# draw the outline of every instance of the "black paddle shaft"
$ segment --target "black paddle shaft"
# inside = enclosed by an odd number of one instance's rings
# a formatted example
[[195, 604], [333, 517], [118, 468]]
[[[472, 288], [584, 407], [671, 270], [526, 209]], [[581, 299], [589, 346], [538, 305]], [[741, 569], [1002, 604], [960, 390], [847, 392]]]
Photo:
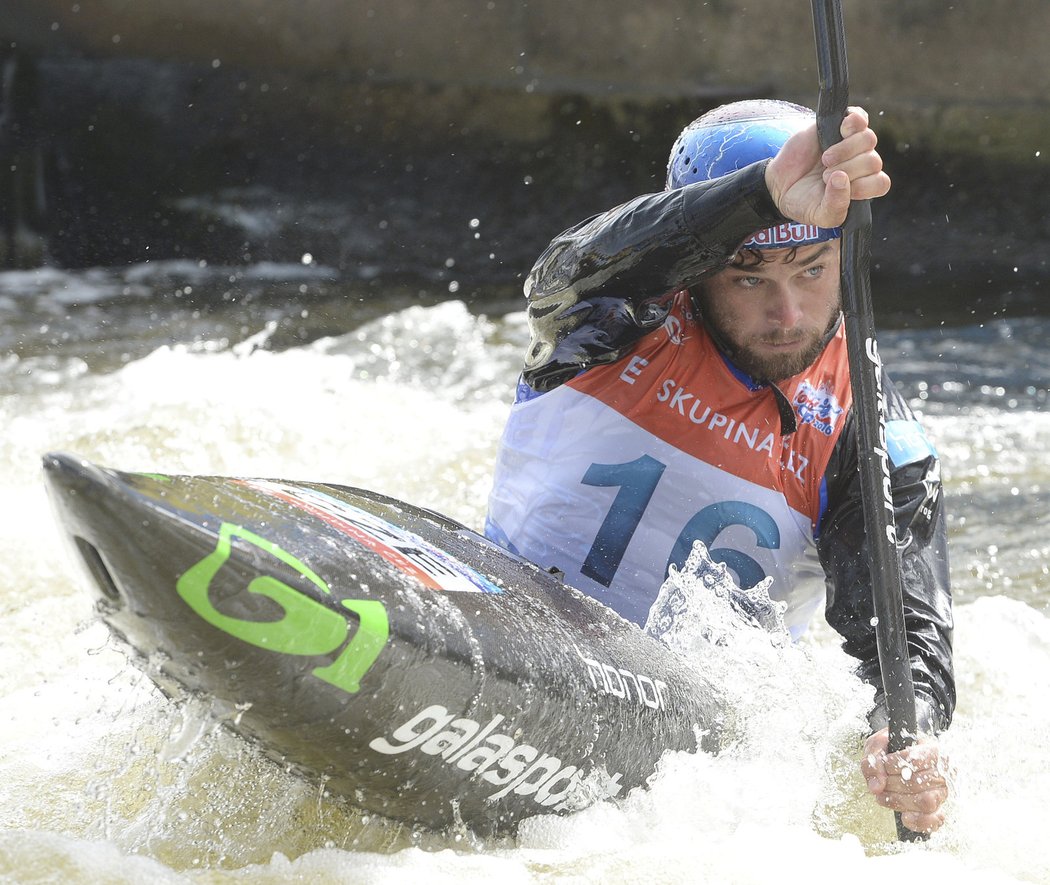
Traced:
[[[885, 426], [885, 401], [882, 383], [882, 365], [876, 342], [869, 275], [871, 232], [870, 201], [853, 201], [843, 228], [841, 256], [841, 287], [855, 419], [858, 432], [858, 460], [866, 534], [869, 548], [878, 651], [889, 720], [889, 751], [895, 752], [910, 744], [917, 730], [914, 690], [903, 610], [900, 561], [893, 511]], [[819, 78], [817, 125], [822, 150], [841, 140], [840, 126], [848, 105], [848, 72], [845, 37], [840, 0], [812, 0]], [[903, 827], [897, 814], [897, 828], [900, 839], [917, 839], [921, 836]]]

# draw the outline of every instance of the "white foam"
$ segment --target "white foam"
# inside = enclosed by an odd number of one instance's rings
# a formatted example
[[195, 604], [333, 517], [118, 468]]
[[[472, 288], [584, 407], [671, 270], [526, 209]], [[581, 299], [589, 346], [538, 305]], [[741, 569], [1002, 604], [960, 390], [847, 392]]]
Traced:
[[[312, 478], [370, 487], [480, 525], [492, 462], [524, 342], [520, 315], [507, 324], [479, 318], [455, 304], [383, 317], [366, 331], [278, 353], [220, 343], [167, 346], [108, 375], [69, 371], [50, 384], [0, 398], [0, 494], [7, 505], [0, 520], [0, 875], [19, 881], [119, 882], [336, 881], [682, 882], [765, 883], [802, 876], [812, 883], [915, 881], [982, 883], [1050, 881], [1050, 842], [1041, 834], [1050, 769], [1042, 744], [1050, 728], [1050, 652], [1046, 578], [1000, 553], [997, 567], [1015, 582], [1011, 598], [993, 596], [969, 568], [989, 555], [958, 542], [969, 526], [955, 526], [954, 577], [965, 593], [986, 595], [957, 607], [958, 717], [945, 739], [959, 771], [947, 825], [928, 845], [902, 847], [893, 840], [892, 816], [870, 803], [855, 767], [868, 695], [824, 624], [799, 645], [771, 646], [734, 672], [736, 743], [719, 757], [678, 755], [665, 759], [650, 788], [568, 818], [537, 818], [525, 824], [517, 844], [448, 837], [420, 838], [348, 808], [271, 764], [227, 733], [186, 719], [210, 715], [206, 706], [183, 711], [161, 698], [91, 619], [90, 604], [51, 520], [40, 477], [40, 454], [58, 448], [125, 469]], [[931, 430], [955, 459], [974, 438], [989, 452], [989, 477], [961, 463], [951, 481], [955, 512], [968, 518], [981, 545], [1009, 545], [1019, 532], [1046, 531], [1044, 514], [1013, 523], [1005, 506], [989, 523], [960, 494], [997, 494], [1006, 473], [1016, 482], [1044, 483], [1046, 447], [996, 452], [994, 439], [967, 416], [939, 415]], [[998, 423], [1003, 437], [1041, 444], [1047, 417], [1032, 413]], [[1016, 586], [1031, 582], [1031, 605]]]

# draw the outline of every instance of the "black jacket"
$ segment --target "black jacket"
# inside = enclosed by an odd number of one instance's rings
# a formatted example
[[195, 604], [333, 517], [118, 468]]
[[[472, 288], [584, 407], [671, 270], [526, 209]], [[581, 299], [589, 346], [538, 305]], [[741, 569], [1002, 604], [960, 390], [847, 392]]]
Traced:
[[[536, 390], [549, 391], [588, 367], [617, 361], [667, 316], [673, 293], [692, 287], [706, 274], [724, 267], [742, 242], [754, 232], [787, 221], [775, 207], [764, 184], [764, 162], [719, 179], [642, 197], [587, 220], [558, 236], [539, 258], [525, 284], [532, 341], [525, 359], [524, 380]], [[949, 726], [956, 703], [952, 656], [952, 612], [946, 530], [938, 459], [930, 458], [892, 469], [891, 479], [901, 560], [905, 620], [921, 731], [939, 731]], [[844, 639], [843, 649], [860, 661], [858, 673], [876, 688], [876, 706], [870, 717], [874, 729], [887, 724], [873, 619], [874, 613], [858, 468], [856, 420], [851, 409], [826, 472], [828, 504], [817, 546], [826, 577], [828, 622]], [[910, 408], [885, 374], [886, 418], [915, 420]]]

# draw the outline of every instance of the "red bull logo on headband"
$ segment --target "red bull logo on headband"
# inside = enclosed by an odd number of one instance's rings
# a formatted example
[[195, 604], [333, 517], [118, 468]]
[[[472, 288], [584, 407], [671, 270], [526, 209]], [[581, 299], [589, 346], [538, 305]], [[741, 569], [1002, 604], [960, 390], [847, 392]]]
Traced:
[[813, 225], [789, 222], [756, 233], [742, 244], [744, 248], [781, 248], [801, 246], [835, 239], [841, 237], [841, 228], [826, 229]]

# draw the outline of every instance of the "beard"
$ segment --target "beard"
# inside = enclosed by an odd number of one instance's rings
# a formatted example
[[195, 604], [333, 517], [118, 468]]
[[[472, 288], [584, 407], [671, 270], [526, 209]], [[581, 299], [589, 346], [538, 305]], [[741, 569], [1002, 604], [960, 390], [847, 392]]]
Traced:
[[[736, 366], [757, 382], [770, 383], [781, 382], [802, 372], [816, 360], [824, 349], [830, 336], [840, 322], [840, 312], [837, 306], [825, 327], [821, 329], [793, 330], [789, 332], [775, 332], [760, 336], [742, 337], [702, 295], [699, 300], [701, 304], [703, 321], [719, 345]], [[802, 345], [799, 349], [783, 354], [769, 353], [762, 346], [790, 343]]]
[[[834, 328], [837, 318], [825, 330], [792, 336], [782, 335], [752, 338], [736, 344], [730, 356], [736, 365], [754, 379], [761, 382], [779, 382], [801, 373], [817, 359], [826, 345], [827, 336]], [[757, 349], [759, 345], [793, 343], [804, 342], [804, 346], [799, 350], [783, 355], [765, 353]]]

